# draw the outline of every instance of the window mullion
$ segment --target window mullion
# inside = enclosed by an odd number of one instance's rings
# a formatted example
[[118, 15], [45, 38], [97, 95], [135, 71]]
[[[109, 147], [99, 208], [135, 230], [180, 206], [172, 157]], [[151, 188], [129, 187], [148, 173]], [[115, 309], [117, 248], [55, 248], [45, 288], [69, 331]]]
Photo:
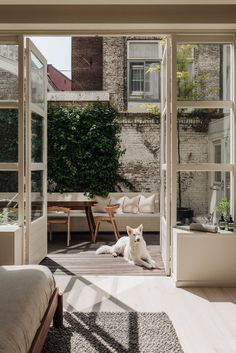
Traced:
[[143, 98], [146, 99], [146, 59], [144, 62], [144, 67], [143, 82]]

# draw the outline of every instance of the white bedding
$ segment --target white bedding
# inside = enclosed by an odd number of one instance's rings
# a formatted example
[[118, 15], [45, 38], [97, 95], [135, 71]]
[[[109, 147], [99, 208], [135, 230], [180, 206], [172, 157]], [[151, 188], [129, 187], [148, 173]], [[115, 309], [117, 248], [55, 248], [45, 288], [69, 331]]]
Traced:
[[0, 353], [25, 353], [29, 350], [36, 332], [39, 327], [49, 302], [51, 296], [55, 288], [55, 284], [53, 276], [48, 268], [40, 265], [26, 265], [24, 266], [1, 266], [0, 269]]

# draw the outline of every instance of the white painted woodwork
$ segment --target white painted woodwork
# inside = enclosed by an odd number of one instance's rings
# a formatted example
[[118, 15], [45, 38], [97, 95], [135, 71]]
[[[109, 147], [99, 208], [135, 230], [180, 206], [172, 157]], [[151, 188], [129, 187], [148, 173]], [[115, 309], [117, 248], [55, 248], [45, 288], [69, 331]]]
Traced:
[[18, 265], [22, 264], [23, 258], [23, 250], [22, 246], [23, 242], [22, 237], [22, 229], [18, 226], [8, 225], [2, 226], [4, 225], [0, 226], [0, 265]]
[[[231, 151], [232, 155], [231, 164], [202, 163], [188, 164], [184, 164], [175, 163], [177, 160], [175, 153], [177, 148], [177, 129], [176, 125], [177, 119], [177, 112], [178, 108], [214, 108], [231, 109], [233, 112], [234, 106], [234, 98], [230, 101], [178, 101], [176, 95], [176, 68], [174, 62], [173, 65], [172, 88], [174, 91], [172, 98], [173, 111], [172, 122], [173, 127], [172, 132], [172, 144], [173, 148], [172, 150], [173, 154], [172, 163], [172, 187], [173, 191], [172, 198], [172, 202], [176, 204], [177, 197], [176, 194], [176, 173], [179, 171], [226, 171], [233, 172], [235, 167], [234, 152], [234, 142], [235, 135], [234, 128], [232, 128], [231, 135]], [[232, 34], [227, 36], [223, 35], [215, 36], [209, 35], [176, 35], [176, 44], [185, 43], [233, 43], [233, 38]], [[176, 222], [176, 206], [172, 205], [172, 226], [174, 226]], [[234, 181], [233, 173], [231, 173], [231, 200], [234, 200]], [[231, 79], [234, 87], [235, 76], [233, 74]], [[234, 126], [233, 118], [231, 116], [231, 124]], [[232, 67], [234, 67], [234, 62], [232, 62]], [[232, 206], [232, 212], [233, 210], [233, 204]], [[176, 54], [176, 47], [175, 52]]]
[[170, 38], [167, 37], [163, 53], [163, 56], [161, 64], [161, 79], [162, 87], [161, 92], [162, 96], [161, 103], [162, 101], [161, 112], [161, 173], [161, 181], [160, 204], [160, 236], [161, 252], [166, 274], [169, 275], [171, 271], [170, 264], [171, 234], [170, 221], [170, 190], [171, 186], [170, 181], [170, 168], [171, 164], [170, 155], [170, 149], [171, 135], [170, 130], [171, 126], [170, 103], [170, 62], [171, 58], [170, 53], [170, 49], [171, 43]]
[[225, 231], [221, 231], [220, 233], [210, 233], [206, 232], [190, 231], [174, 228], [173, 231], [173, 271], [172, 275], [175, 282], [176, 286], [211, 286], [236, 285], [236, 258], [235, 254], [236, 244], [236, 232], [233, 233]]
[[[26, 182], [26, 263], [39, 263], [47, 254], [47, 172], [47, 103], [46, 99], [47, 95], [47, 61], [30, 40], [28, 38], [26, 43], [27, 65], [27, 85], [26, 108], [26, 137], [25, 135], [26, 143], [26, 176], [25, 174]], [[44, 92], [42, 92], [44, 99], [44, 108], [38, 106], [32, 102], [31, 91], [32, 74], [31, 59], [31, 52], [40, 60], [44, 67], [44, 83], [43, 88]], [[31, 156], [31, 113], [37, 113], [43, 120], [43, 159], [42, 163], [32, 163]], [[43, 171], [43, 189], [42, 193], [43, 201], [43, 215], [31, 222], [31, 208], [32, 200], [34, 200], [34, 195], [31, 191], [31, 175], [32, 171]]]
[[176, 225], [177, 205], [176, 206], [177, 194], [177, 180], [176, 176], [177, 170], [177, 112], [177, 84], [176, 75], [177, 67], [176, 63], [177, 59], [176, 50], [177, 50], [176, 39], [176, 35], [172, 35], [171, 56], [172, 57], [171, 64], [171, 104], [171, 177], [170, 181], [171, 187], [171, 228]]
[[234, 219], [236, 219], [236, 165], [236, 141], [235, 143], [236, 135], [236, 109], [235, 105], [236, 99], [236, 34], [234, 33], [233, 43], [232, 58], [232, 81], [231, 85], [232, 99], [234, 103], [232, 111], [231, 126], [231, 130], [230, 137], [231, 141], [230, 152], [231, 163], [233, 164], [233, 171], [231, 174], [231, 186], [230, 184], [231, 190], [231, 202], [232, 214], [234, 215]]
[[[24, 197], [23, 193], [24, 187], [24, 124], [24, 59], [23, 36], [6, 35], [8, 36], [0, 36], [0, 44], [5, 44], [18, 45], [18, 67], [16, 71], [18, 72], [18, 99], [10, 101], [0, 101], [0, 109], [18, 109], [18, 163], [0, 163], [0, 171], [18, 171], [18, 193], [17, 195], [10, 193], [1, 193], [1, 198], [10, 199], [14, 198], [18, 203], [18, 226], [0, 226], [0, 232], [2, 235], [3, 247], [0, 246], [3, 258], [3, 261], [9, 259], [9, 263], [16, 264], [20, 264], [24, 263]], [[7, 234], [9, 235], [9, 239], [7, 239]]]

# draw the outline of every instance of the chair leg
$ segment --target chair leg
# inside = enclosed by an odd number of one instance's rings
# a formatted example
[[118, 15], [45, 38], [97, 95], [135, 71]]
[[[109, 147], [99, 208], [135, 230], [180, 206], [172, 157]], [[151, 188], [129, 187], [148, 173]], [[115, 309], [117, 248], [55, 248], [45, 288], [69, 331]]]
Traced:
[[71, 235], [70, 234], [70, 224], [68, 221], [67, 228], [67, 247], [70, 246]]
[[49, 240], [52, 241], [52, 227], [50, 223], [49, 226]]
[[95, 231], [93, 238], [93, 243], [96, 243], [96, 240], [100, 225], [101, 222], [98, 220], [97, 219]]
[[116, 222], [115, 220], [111, 218], [111, 222], [115, 236], [117, 242], [120, 237], [120, 235], [117, 227]]
[[117, 226], [116, 221], [114, 221], [117, 235], [118, 239], [120, 238], [120, 234]]

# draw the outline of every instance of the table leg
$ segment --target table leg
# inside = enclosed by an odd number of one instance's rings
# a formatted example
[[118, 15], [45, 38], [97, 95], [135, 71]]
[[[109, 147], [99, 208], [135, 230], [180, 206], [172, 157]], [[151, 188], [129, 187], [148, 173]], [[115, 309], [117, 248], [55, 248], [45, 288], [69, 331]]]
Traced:
[[92, 212], [91, 207], [87, 206], [85, 209], [86, 213], [86, 216], [90, 232], [91, 237], [91, 241], [93, 241], [93, 237], [95, 229], [95, 224]]
[[89, 206], [88, 211], [89, 215], [93, 231], [93, 233], [94, 233], [96, 226], [95, 221], [93, 215], [92, 208], [90, 207]]

